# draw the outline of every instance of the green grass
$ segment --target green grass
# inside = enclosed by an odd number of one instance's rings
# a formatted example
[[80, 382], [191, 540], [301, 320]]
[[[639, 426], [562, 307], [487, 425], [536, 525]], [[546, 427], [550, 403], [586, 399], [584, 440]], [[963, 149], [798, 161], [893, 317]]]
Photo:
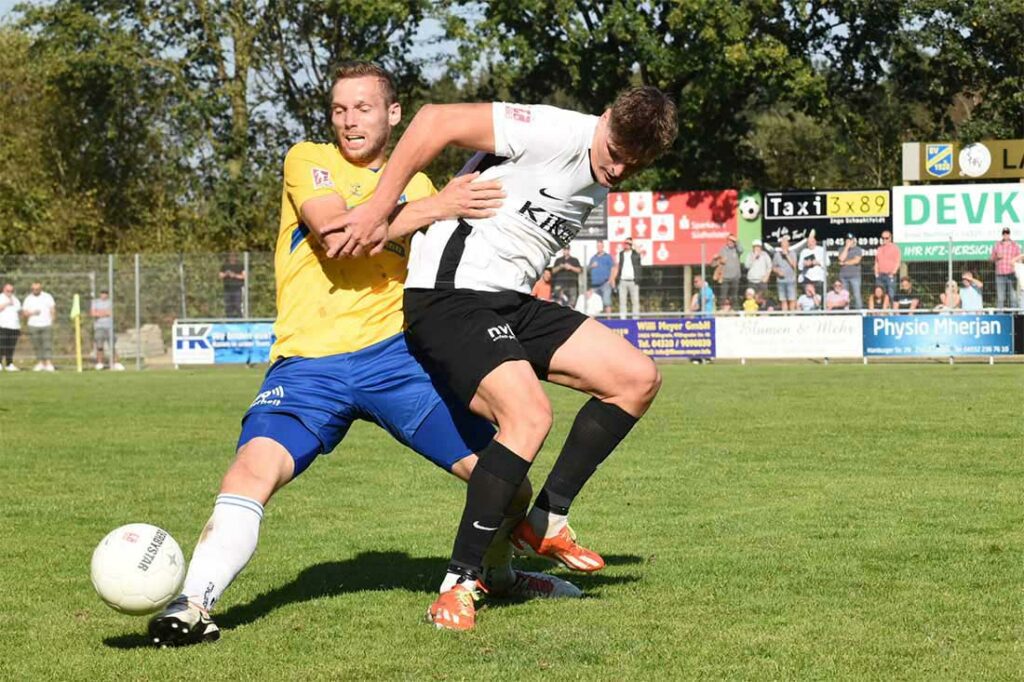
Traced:
[[[664, 366], [665, 385], [652, 411], [593, 480], [573, 509], [574, 526], [610, 563], [600, 575], [572, 577], [588, 594], [579, 602], [493, 604], [483, 611], [472, 634], [437, 632], [420, 621], [445, 566], [462, 500], [463, 485], [398, 446], [374, 426], [357, 425], [339, 450], [316, 464], [269, 505], [257, 556], [217, 606], [225, 636], [215, 644], [175, 651], [142, 647], [145, 619], [120, 616], [97, 600], [88, 578], [92, 547], [112, 527], [137, 520], [168, 528], [189, 554], [232, 453], [240, 415], [256, 391], [261, 375], [254, 370], [0, 375], [0, 679], [591, 679], [1007, 679], [1024, 677], [1024, 493], [1023, 367], [1019, 366], [859, 365]], [[533, 476], [539, 481], [552, 462], [582, 396], [553, 389], [556, 425]]]

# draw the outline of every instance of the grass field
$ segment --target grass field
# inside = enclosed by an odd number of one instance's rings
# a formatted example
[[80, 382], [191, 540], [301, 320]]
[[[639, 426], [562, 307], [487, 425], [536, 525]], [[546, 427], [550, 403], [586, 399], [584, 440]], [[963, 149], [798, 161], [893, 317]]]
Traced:
[[[222, 641], [191, 649], [157, 650], [144, 646], [145, 619], [122, 616], [105, 607], [93, 593], [87, 570], [93, 547], [107, 531], [125, 522], [146, 521], [168, 528], [189, 555], [235, 444], [238, 418], [260, 384], [256, 369], [0, 376], [0, 679], [671, 679], [686, 678], [1007, 679], [1024, 677], [1024, 431], [1022, 366], [809, 365], [666, 366], [664, 388], [650, 414], [596, 476], [574, 507], [573, 522], [585, 542], [605, 554], [610, 566], [600, 574], [572, 578], [588, 593], [580, 602], [490, 604], [468, 635], [434, 631], [420, 620], [444, 569], [462, 499], [462, 486], [368, 425], [357, 425], [339, 451], [317, 463], [270, 504], [256, 558], [218, 604]], [[542, 480], [583, 397], [558, 389], [552, 391], [557, 423], [533, 476]]]

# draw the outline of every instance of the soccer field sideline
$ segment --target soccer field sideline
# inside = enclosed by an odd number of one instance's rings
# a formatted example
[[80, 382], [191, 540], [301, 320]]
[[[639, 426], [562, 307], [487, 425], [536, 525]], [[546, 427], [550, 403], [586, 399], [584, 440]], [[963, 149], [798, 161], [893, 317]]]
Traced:
[[[482, 611], [478, 631], [463, 636], [436, 632], [419, 622], [445, 563], [462, 500], [460, 484], [409, 454], [374, 426], [357, 426], [343, 446], [270, 503], [258, 554], [217, 608], [225, 635], [217, 644], [175, 652], [141, 648], [144, 620], [120, 616], [101, 604], [88, 583], [88, 558], [96, 541], [117, 524], [143, 520], [167, 527], [189, 555], [237, 436], [237, 421], [257, 389], [260, 372], [236, 370], [0, 377], [0, 449], [5, 467], [0, 546], [0, 611], [12, 615], [0, 644], [0, 678], [290, 678], [395, 679], [685, 677], [752, 678], [1015, 678], [1024, 674], [1020, 617], [1022, 428], [1016, 396], [1024, 385], [1019, 366], [817, 365], [664, 365], [665, 385], [651, 413], [603, 468], [574, 510], [574, 524], [585, 540], [610, 558], [605, 573], [571, 577], [589, 596], [578, 603], [493, 604]], [[532, 478], [539, 481], [550, 465], [581, 397], [555, 388], [556, 425]]]

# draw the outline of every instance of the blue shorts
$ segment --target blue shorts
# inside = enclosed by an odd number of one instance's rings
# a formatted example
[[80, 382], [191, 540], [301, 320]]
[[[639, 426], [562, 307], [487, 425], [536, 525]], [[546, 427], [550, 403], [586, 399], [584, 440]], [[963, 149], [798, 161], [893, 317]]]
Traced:
[[239, 447], [255, 437], [266, 437], [283, 444], [295, 461], [295, 476], [306, 469], [318, 455], [331, 452], [345, 436], [353, 421], [360, 419], [378, 424], [398, 440], [439, 466], [450, 471], [455, 462], [479, 450], [493, 438], [494, 428], [489, 422], [471, 413], [442, 386], [436, 384], [409, 352], [404, 334], [399, 334], [362, 350], [318, 358], [291, 357], [279, 360], [270, 367], [258, 394], [243, 418]]

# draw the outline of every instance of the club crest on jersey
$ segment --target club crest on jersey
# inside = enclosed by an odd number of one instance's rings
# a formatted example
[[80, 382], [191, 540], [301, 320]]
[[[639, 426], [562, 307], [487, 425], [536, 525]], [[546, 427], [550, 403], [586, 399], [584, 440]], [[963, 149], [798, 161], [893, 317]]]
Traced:
[[313, 190], [324, 188], [333, 188], [334, 184], [331, 178], [330, 172], [326, 169], [314, 167], [312, 170]]
[[505, 107], [505, 114], [506, 118], [523, 123], [530, 123], [531, 119], [531, 111], [529, 107], [521, 106], [512, 106], [510, 105]]

